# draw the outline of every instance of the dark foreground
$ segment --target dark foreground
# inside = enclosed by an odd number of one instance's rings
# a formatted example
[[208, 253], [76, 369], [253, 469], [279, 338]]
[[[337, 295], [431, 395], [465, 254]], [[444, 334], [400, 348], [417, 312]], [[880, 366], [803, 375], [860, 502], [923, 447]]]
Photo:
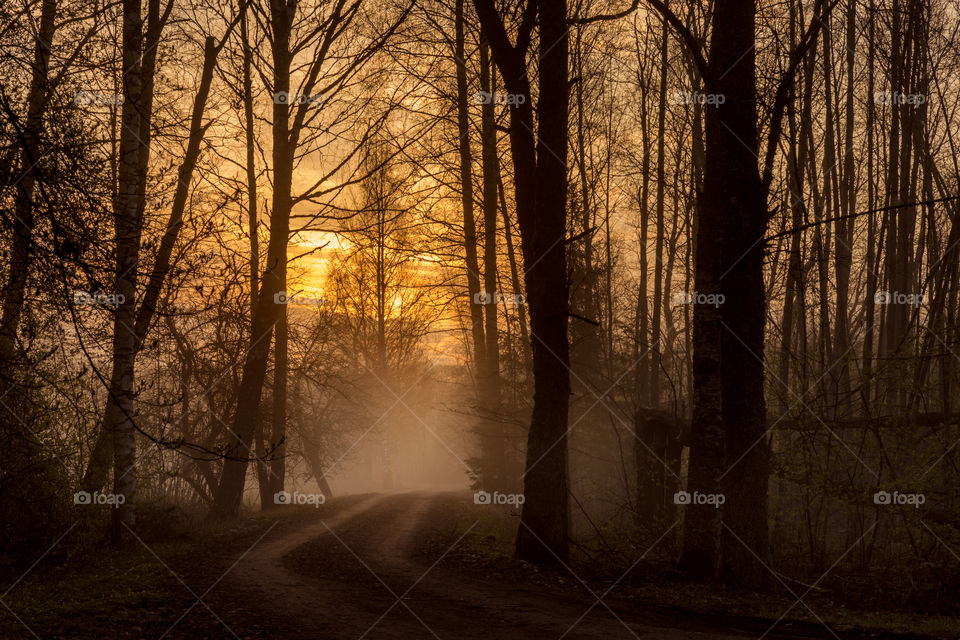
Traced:
[[[449, 517], [449, 505], [462, 498], [448, 494], [420, 492], [407, 494], [363, 496], [335, 500], [317, 509], [290, 509], [237, 524], [206, 545], [143, 542], [136, 555], [107, 565], [95, 563], [85, 571], [75, 572], [40, 566], [19, 582], [4, 584], [0, 610], [0, 638], [185, 638], [382, 639], [435, 638], [439, 640], [524, 639], [575, 639], [714, 640], [738, 638], [862, 638], [893, 636], [833, 625], [814, 619], [805, 624], [728, 616], [705, 616], [658, 608], [582, 580], [574, 572], [537, 581], [522, 580], [509, 572], [478, 573], [456, 560], [478, 523]], [[106, 580], [111, 589], [108, 598], [97, 593]]]

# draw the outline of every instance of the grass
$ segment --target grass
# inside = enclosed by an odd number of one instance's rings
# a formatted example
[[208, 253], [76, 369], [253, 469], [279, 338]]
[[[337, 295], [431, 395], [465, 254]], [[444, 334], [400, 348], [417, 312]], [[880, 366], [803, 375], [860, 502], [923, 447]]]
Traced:
[[854, 594], [825, 589], [810, 590], [798, 584], [786, 583], [804, 601], [800, 603], [785, 590], [773, 593], [759, 593], [729, 588], [716, 582], [692, 582], [681, 580], [665, 562], [640, 563], [628, 576], [621, 578], [627, 566], [600, 568], [582, 555], [571, 563], [579, 578], [566, 571], [544, 572], [513, 557], [513, 541], [520, 520], [505, 509], [450, 501], [447, 507], [446, 524], [424, 542], [423, 555], [442, 553], [467, 527], [474, 526], [449, 554], [449, 558], [463, 569], [478, 574], [493, 575], [585, 592], [581, 577], [598, 596], [615, 583], [611, 596], [630, 599], [657, 616], [698, 620], [704, 623], [750, 630], [760, 635], [776, 623], [776, 631], [781, 634], [800, 633], [833, 638], [833, 632], [842, 632], [844, 638], [895, 636], [903, 638], [957, 638], [960, 631], [960, 617], [894, 609], [876, 610], [854, 606]]
[[[1, 637], [30, 637], [33, 632], [42, 638], [81, 637], [96, 628], [99, 637], [108, 638], [140, 637], [155, 630], [146, 628], [156, 618], [173, 620], [179, 614], [171, 602], [170, 596], [178, 582], [145, 548], [119, 553], [92, 550], [83, 565], [72, 562], [66, 565], [39, 567], [17, 584], [3, 600], [22, 622], [18, 621], [6, 608], [0, 622]], [[162, 557], [173, 551], [166, 545], [157, 545], [155, 551]]]
[[[220, 580], [269, 527], [296, 526], [299, 520], [316, 518], [317, 511], [310, 507], [291, 507], [247, 514], [240, 518], [218, 524], [204, 521], [204, 512], [192, 512], [159, 505], [141, 507], [137, 541], [123, 551], [114, 550], [100, 540], [105, 522], [83, 522], [20, 580], [28, 565], [0, 576], [0, 596], [7, 607], [0, 605], [0, 636], [2, 640], [39, 637], [48, 640], [87, 640], [94, 637], [109, 640], [159, 638], [176, 623], [168, 638], [232, 638], [219, 616], [245, 638], [273, 638], [271, 626], [244, 599], [234, 600]], [[348, 506], [363, 496], [341, 498], [337, 504]], [[213, 614], [202, 604], [195, 604], [198, 595], [212, 608]]]
[[[209, 586], [229, 565], [229, 558], [263, 530], [266, 520], [260, 516], [244, 518], [225, 525], [207, 525], [197, 516], [181, 512], [152, 514], [147, 510], [139, 533], [142, 537], [127, 549], [118, 551], [99, 540], [104, 524], [84, 522], [24, 575], [25, 567], [9, 572], [0, 583], [0, 593], [10, 590], [2, 599], [6, 607], [0, 606], [0, 638], [28, 638], [61, 639], [88, 638], [120, 639], [159, 638], [196, 600]], [[222, 637], [226, 632], [221, 624], [199, 604], [174, 629], [168, 637]]]

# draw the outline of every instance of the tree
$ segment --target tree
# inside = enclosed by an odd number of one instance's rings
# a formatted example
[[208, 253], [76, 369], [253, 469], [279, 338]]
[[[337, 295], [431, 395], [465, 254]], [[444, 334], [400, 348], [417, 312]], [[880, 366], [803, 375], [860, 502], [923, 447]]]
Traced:
[[[534, 403], [527, 443], [524, 491], [526, 497], [516, 543], [517, 557], [546, 566], [567, 560], [569, 519], [567, 432], [570, 393], [568, 323], [568, 287], [566, 269], [566, 168], [569, 89], [568, 70], [568, 29], [566, 23], [566, 2], [528, 0], [523, 6], [515, 45], [510, 43], [504, 21], [491, 0], [473, 0], [481, 25], [511, 99], [509, 130], [514, 171], [514, 187], [526, 276], [526, 290], [530, 315], [534, 378]], [[539, 17], [539, 76], [535, 124], [530, 81], [528, 77], [531, 36]]]
[[762, 588], [770, 585], [767, 498], [769, 465], [764, 388], [764, 352], [766, 312], [763, 261], [767, 220], [766, 201], [789, 94], [799, 64], [815, 41], [826, 15], [820, 3], [799, 45], [791, 51], [788, 67], [776, 88], [765, 153], [762, 158], [757, 120], [756, 0], [737, 0], [714, 6], [709, 61], [705, 58], [692, 32], [659, 0], [649, 1], [672, 24], [697, 62], [709, 93], [722, 97], [705, 114], [705, 169], [696, 240], [696, 290], [699, 295], [715, 296], [720, 305], [698, 304], [694, 311], [693, 346], [693, 410], [688, 490], [706, 494], [723, 492], [722, 532], [718, 527], [718, 509], [688, 507], [680, 567], [687, 574], [703, 577], [718, 572], [731, 583]]
[[[340, 49], [351, 34], [350, 29], [361, 14], [363, 3], [340, 0], [329, 6], [321, 5], [312, 8], [310, 25], [296, 19], [298, 4], [283, 0], [271, 0], [268, 15], [263, 17], [269, 22], [273, 106], [272, 111], [272, 157], [273, 187], [270, 214], [270, 233], [266, 256], [265, 272], [261, 275], [256, 309], [251, 322], [250, 346], [246, 354], [240, 391], [232, 421], [231, 436], [211, 517], [223, 517], [235, 515], [241, 503], [266, 374], [274, 328], [282, 318], [286, 284], [287, 250], [291, 232], [291, 214], [295, 203], [316, 201], [328, 192], [323, 182], [334, 177], [340, 168], [350, 160], [381, 121], [377, 119], [360, 137], [361, 143], [348, 150], [342, 162], [304, 191], [296, 195], [292, 192], [295, 161], [308, 141], [316, 142], [316, 115], [311, 113], [349, 89], [357, 74], [407, 17], [409, 6], [381, 32], [349, 55]], [[302, 79], [295, 89], [293, 71], [296, 56], [303, 52], [308, 56]], [[277, 446], [284, 436], [279, 431], [272, 434], [273, 445]], [[279, 418], [284, 408], [277, 406], [274, 416]]]
[[132, 0], [131, 4], [124, 3], [123, 34], [124, 58], [122, 123], [119, 146], [118, 194], [114, 203], [115, 261], [114, 291], [119, 303], [114, 314], [112, 370], [104, 422], [104, 432], [95, 445], [83, 483], [87, 490], [94, 491], [104, 485], [111, 449], [113, 454], [114, 492], [125, 496], [124, 503], [115, 509], [111, 536], [115, 543], [126, 544], [132, 540], [136, 503], [136, 434], [134, 398], [135, 360], [154, 318], [161, 292], [171, 269], [171, 257], [182, 227], [192, 176], [201, 152], [200, 146], [209, 125], [203, 120], [218, 55], [238, 20], [231, 22], [219, 42], [212, 36], [205, 38], [201, 79], [194, 99], [186, 150], [177, 172], [177, 182], [169, 216], [139, 308], [137, 304], [138, 263], [142, 258], [140, 245], [143, 234], [153, 97], [156, 51], [163, 28], [170, 16], [171, 4], [161, 16], [158, 0], [150, 0], [146, 33], [143, 29], [139, 0]]
[[146, 154], [140, 136], [142, 120], [150, 120], [141, 115], [144, 83], [141, 62], [143, 33], [140, 0], [124, 0], [122, 38], [123, 64], [123, 104], [119, 154], [118, 194], [114, 205], [115, 259], [115, 279], [114, 290], [120, 302], [114, 314], [113, 365], [110, 387], [110, 396], [117, 408], [106, 427], [112, 435], [114, 462], [114, 493], [125, 496], [124, 506], [114, 510], [112, 537], [115, 543], [128, 543], [132, 538], [131, 532], [135, 522], [135, 508], [136, 474], [132, 472], [136, 461], [134, 416], [134, 363], [136, 352], [136, 336], [134, 332], [137, 288], [136, 279], [142, 229], [140, 195], [145, 190], [146, 168], [141, 160]]
[[766, 314], [763, 262], [765, 246], [756, 240], [765, 236], [767, 219], [766, 202], [758, 164], [759, 146], [755, 52], [756, 0], [734, 0], [714, 8], [708, 89], [727, 98], [721, 105], [707, 111], [705, 119], [706, 157], [701, 222], [716, 220], [720, 228], [720, 274], [715, 274], [723, 300], [721, 314], [720, 347], [721, 404], [727, 471], [725, 471], [721, 575], [732, 583], [760, 588], [771, 582], [767, 513], [768, 447], [765, 437], [766, 425], [764, 382], [764, 333]]

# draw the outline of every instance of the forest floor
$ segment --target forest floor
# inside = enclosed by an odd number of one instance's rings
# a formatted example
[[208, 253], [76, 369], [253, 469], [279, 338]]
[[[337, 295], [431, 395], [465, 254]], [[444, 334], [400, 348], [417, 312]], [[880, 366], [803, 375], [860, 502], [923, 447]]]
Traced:
[[119, 554], [106, 550], [57, 561], [55, 553], [16, 582], [0, 582], [0, 638], [103, 639], [177, 638], [382, 639], [435, 638], [439, 640], [561, 639], [728, 640], [736, 638], [958, 638], [960, 620], [907, 614], [869, 614], [806, 598], [798, 605], [795, 598], [722, 592], [716, 585], [662, 584], [639, 586], [632, 580], [601, 580], [585, 566], [560, 573], [543, 572], [508, 558], [509, 539], [502, 524], [507, 515], [488, 506], [472, 504], [466, 494], [413, 492], [404, 494], [354, 496], [331, 500], [317, 508], [291, 507], [241, 519], [228, 526], [199, 525], [190, 532], [152, 531], [135, 549]]

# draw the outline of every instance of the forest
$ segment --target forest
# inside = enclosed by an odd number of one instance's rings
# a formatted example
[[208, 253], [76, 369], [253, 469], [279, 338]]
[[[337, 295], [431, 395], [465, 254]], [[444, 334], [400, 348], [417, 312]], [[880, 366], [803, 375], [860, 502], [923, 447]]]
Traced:
[[948, 0], [9, 0], [0, 14], [0, 638], [582, 639], [957, 638], [960, 628], [960, 100], [960, 2]]

